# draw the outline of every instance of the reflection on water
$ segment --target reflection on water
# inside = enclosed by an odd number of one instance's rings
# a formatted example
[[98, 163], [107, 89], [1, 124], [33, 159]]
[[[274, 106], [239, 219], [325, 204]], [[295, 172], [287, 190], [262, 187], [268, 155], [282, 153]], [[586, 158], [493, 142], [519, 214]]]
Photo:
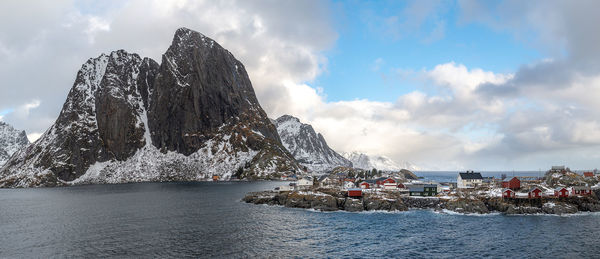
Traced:
[[575, 256], [596, 257], [600, 250], [597, 243], [600, 238], [600, 214], [590, 214], [568, 217], [546, 216], [504, 216], [500, 215], [478, 216], [451, 215], [426, 211], [413, 211], [393, 213], [374, 212], [358, 213], [337, 212], [327, 213], [262, 205], [245, 204], [239, 201], [247, 192], [268, 189], [281, 184], [276, 182], [232, 183], [154, 183], [82, 186], [63, 188], [0, 190], [0, 257], [93, 257], [180, 257], [184, 256], [205, 257], [373, 257], [459, 257], [473, 256], [514, 257]]

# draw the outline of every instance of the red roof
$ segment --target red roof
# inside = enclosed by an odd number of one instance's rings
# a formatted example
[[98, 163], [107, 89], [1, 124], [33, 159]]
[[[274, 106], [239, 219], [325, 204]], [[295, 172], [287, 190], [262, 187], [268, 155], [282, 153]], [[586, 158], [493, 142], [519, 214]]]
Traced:
[[592, 172], [585, 172], [583, 173], [584, 177], [594, 177], [594, 173]]
[[520, 181], [517, 177], [513, 177], [511, 180], [502, 182], [502, 187], [506, 188], [515, 189], [520, 189]]
[[385, 184], [386, 183], [396, 183], [396, 181], [395, 180], [391, 178], [388, 178], [382, 182]]

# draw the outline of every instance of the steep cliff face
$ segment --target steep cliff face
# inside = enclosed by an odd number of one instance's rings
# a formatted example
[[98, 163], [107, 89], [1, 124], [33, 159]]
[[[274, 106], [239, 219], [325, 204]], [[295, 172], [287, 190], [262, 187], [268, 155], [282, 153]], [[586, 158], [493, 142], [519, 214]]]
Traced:
[[299, 119], [289, 115], [283, 115], [275, 121], [276, 127], [283, 144], [292, 154], [301, 165], [305, 166], [313, 172], [325, 172], [339, 166], [348, 167], [352, 167], [352, 163], [329, 147], [323, 137], [320, 133], [316, 133], [312, 126], [308, 124], [301, 123]]
[[[145, 145], [145, 105], [139, 90], [149, 91], [159, 65], [149, 59], [143, 59], [136, 55], [120, 50], [88, 60], [81, 68], [59, 116], [54, 125], [31, 146], [15, 155], [6, 165], [0, 173], [4, 175], [21, 174], [49, 174], [58, 181], [72, 181], [83, 175], [92, 164], [112, 160], [125, 160], [133, 155], [137, 150]], [[50, 185], [57, 184], [51, 181]]]
[[25, 131], [18, 131], [10, 125], [4, 122], [0, 121], [0, 167], [2, 167], [11, 156], [20, 149], [30, 144]]
[[112, 183], [146, 181], [188, 181], [200, 180], [217, 175], [227, 179], [235, 173], [242, 177], [269, 177], [285, 172], [295, 172], [300, 170], [295, 160], [283, 147], [274, 127], [258, 103], [244, 66], [230, 53], [212, 40], [197, 32], [183, 28], [177, 30], [171, 46], [163, 56], [162, 64], [121, 50], [89, 60], [81, 68], [59, 116], [55, 123], [36, 143], [14, 155], [0, 171], [0, 186], [48, 186], [83, 183]]
[[198, 150], [206, 140], [202, 136], [209, 137], [218, 131], [220, 126], [241, 123], [252, 122], [251, 129], [255, 130], [270, 139], [277, 141], [278, 137], [267, 117], [265, 112], [261, 108], [255, 95], [250, 81], [243, 65], [228, 51], [223, 48], [217, 43], [201, 34], [185, 29], [179, 29], [176, 33], [171, 46], [163, 56], [159, 73], [156, 79], [156, 91], [152, 99], [150, 123], [154, 144], [158, 147], [188, 155]]

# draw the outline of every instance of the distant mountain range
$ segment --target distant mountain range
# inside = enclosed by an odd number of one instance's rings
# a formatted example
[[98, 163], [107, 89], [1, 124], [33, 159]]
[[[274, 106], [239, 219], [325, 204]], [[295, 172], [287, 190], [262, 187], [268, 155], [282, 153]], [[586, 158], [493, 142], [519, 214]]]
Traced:
[[0, 121], [0, 168], [7, 162], [10, 157], [20, 149], [30, 144], [25, 131], [20, 131], [14, 128], [10, 125], [4, 122]]
[[306, 167], [313, 172], [325, 172], [339, 166], [352, 167], [352, 163], [329, 147], [323, 137], [320, 133], [316, 133], [312, 126], [308, 124], [301, 123], [298, 118], [288, 115], [284, 115], [274, 121], [279, 135], [284, 146], [294, 157], [301, 165]]
[[405, 162], [401, 164], [399, 164], [387, 157], [382, 155], [369, 155], [355, 151], [355, 152], [346, 153], [342, 153], [342, 156], [351, 161], [354, 167], [366, 170], [370, 170], [374, 168], [378, 170], [387, 171], [398, 171], [402, 169], [407, 169], [412, 171], [420, 169], [409, 162]]
[[90, 59], [81, 67], [56, 122], [33, 144], [16, 152], [0, 170], [0, 187], [52, 186], [89, 183], [113, 183], [155, 181], [193, 181], [218, 177], [228, 179], [233, 176], [251, 179], [277, 177], [282, 173], [301, 173], [301, 167], [282, 144], [277, 131], [258, 102], [244, 65], [229, 52], [213, 40], [195, 31], [180, 27], [175, 33], [171, 45], [163, 55], [160, 64], [151, 59], [121, 50]]

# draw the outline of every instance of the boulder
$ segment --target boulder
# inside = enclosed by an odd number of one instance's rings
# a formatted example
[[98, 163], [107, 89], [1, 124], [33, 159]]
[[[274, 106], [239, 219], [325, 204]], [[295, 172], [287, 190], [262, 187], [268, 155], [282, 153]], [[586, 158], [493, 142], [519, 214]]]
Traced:
[[310, 199], [311, 205], [311, 207], [316, 210], [327, 211], [334, 211], [338, 210], [337, 200], [335, 197], [331, 196], [312, 196], [311, 201]]
[[361, 200], [357, 199], [350, 198], [346, 198], [344, 204], [344, 209], [345, 211], [354, 212], [359, 212], [364, 210], [363, 203]]
[[543, 204], [542, 208], [541, 208], [544, 213], [549, 214], [554, 214], [558, 215], [565, 214], [570, 214], [578, 212], [578, 209], [576, 205], [566, 203], [558, 202], [548, 202]]
[[506, 212], [506, 214], [538, 214], [543, 213], [543, 210], [542, 209], [537, 207], [521, 206], [510, 205]]

